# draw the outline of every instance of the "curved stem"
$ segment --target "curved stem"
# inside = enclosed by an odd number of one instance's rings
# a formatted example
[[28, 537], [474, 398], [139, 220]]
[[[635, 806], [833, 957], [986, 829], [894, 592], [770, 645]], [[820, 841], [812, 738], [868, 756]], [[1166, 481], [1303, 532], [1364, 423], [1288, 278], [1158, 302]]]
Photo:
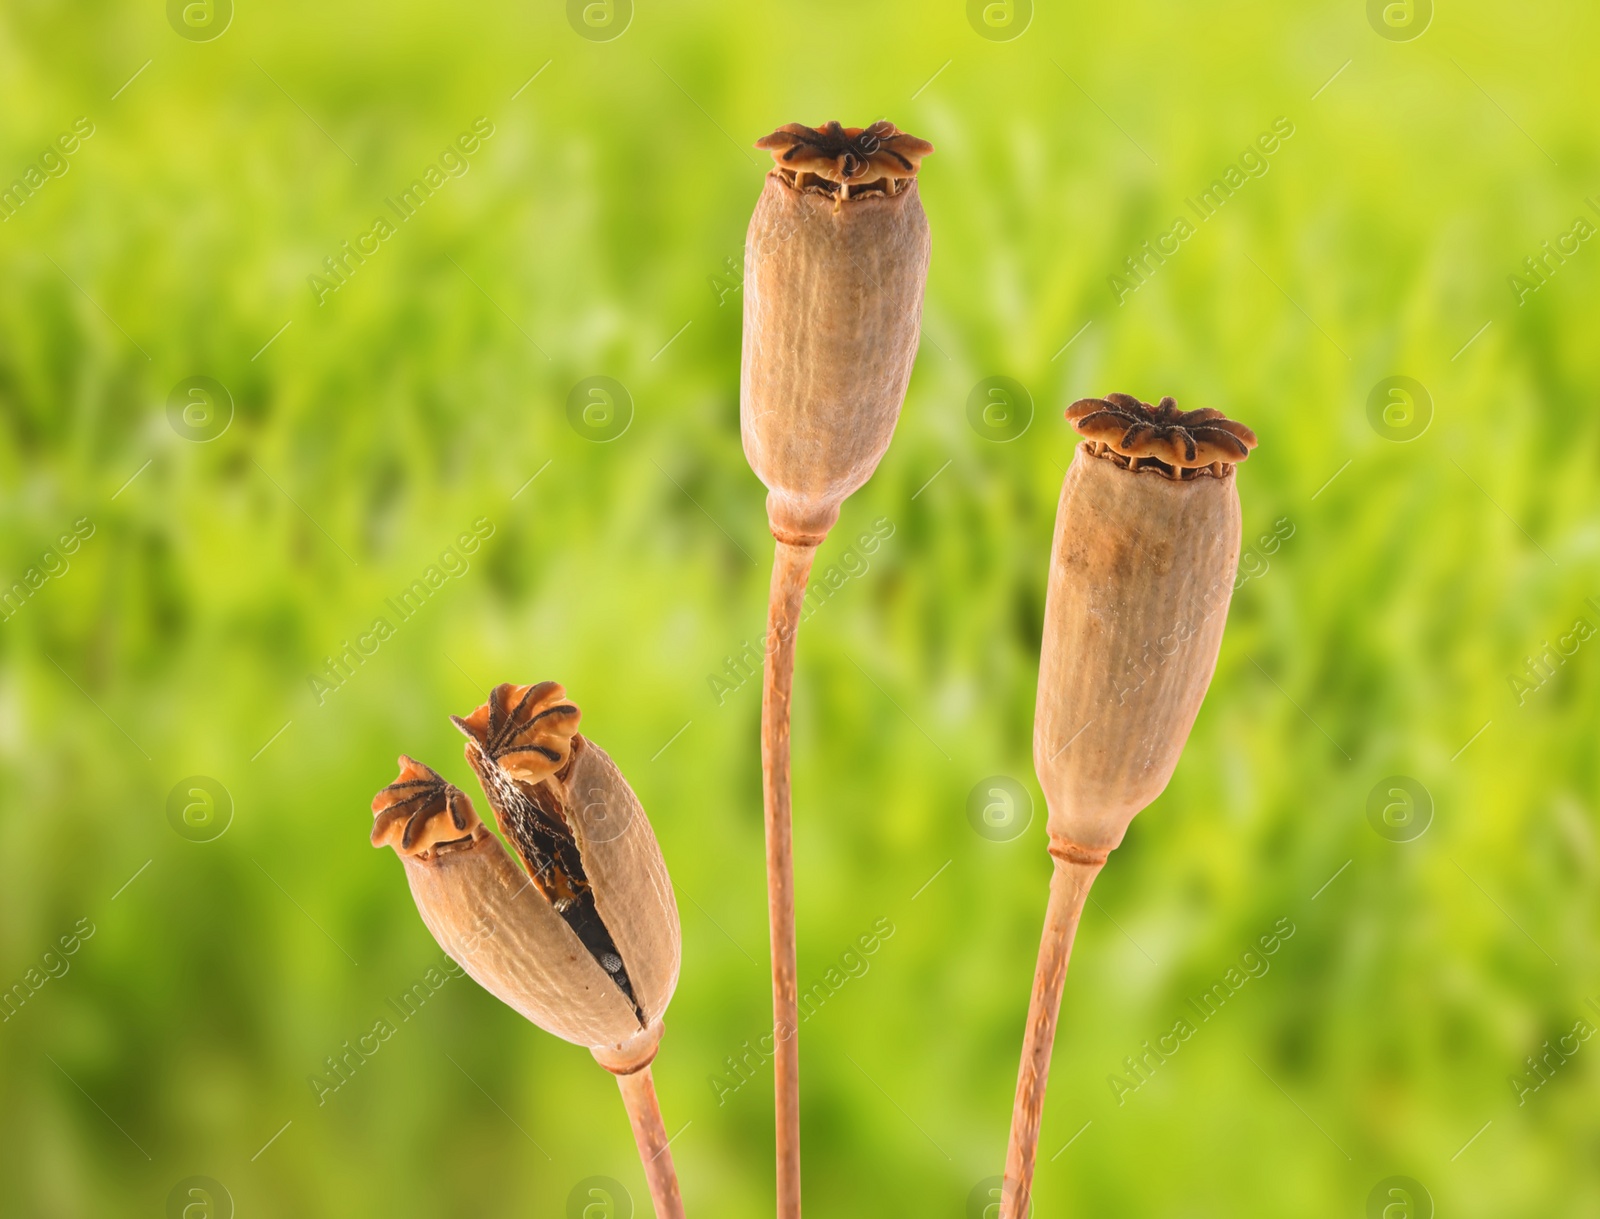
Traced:
[[661, 1115], [650, 1068], [646, 1066], [638, 1071], [616, 1076], [618, 1084], [630, 1121], [650, 1190], [657, 1219], [683, 1219], [684, 1212], [678, 1181]]
[[814, 548], [779, 541], [776, 546], [770, 594], [762, 709], [762, 755], [775, 1046], [775, 1106], [777, 1219], [799, 1219], [801, 1213], [800, 1134], [797, 988], [790, 763], [790, 717], [796, 633]]
[[1105, 861], [1085, 862], [1056, 856], [1030, 1004], [1014, 1105], [1002, 1195], [1001, 1219], [1025, 1219], [1029, 1215], [1040, 1125], [1064, 982], [1076, 929], [1090, 888]]

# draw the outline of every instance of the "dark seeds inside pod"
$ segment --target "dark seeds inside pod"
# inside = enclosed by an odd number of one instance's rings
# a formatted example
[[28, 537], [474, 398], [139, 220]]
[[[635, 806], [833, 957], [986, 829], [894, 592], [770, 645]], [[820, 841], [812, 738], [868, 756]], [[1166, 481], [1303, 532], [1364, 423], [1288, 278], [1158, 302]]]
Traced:
[[612, 936], [600, 917], [577, 843], [563, 809], [543, 782], [527, 791], [476, 750], [471, 759], [500, 824], [527, 869], [533, 884], [567, 923], [597, 963], [626, 996], [643, 1028], [648, 1021], [635, 995], [625, 965]]

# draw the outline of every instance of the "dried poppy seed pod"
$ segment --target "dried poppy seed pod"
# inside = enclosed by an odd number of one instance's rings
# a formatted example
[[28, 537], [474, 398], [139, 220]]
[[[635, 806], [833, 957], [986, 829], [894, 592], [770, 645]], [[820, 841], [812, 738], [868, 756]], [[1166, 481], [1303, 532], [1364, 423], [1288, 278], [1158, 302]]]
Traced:
[[746, 243], [740, 425], [747, 460], [768, 489], [768, 523], [779, 541], [814, 546], [828, 534], [844, 500], [870, 477], [890, 443], [915, 360], [931, 242], [915, 179], [920, 161], [933, 147], [883, 122], [847, 130], [834, 121], [817, 130], [793, 123], [756, 142], [775, 157], [750, 224]]
[[477, 817], [467, 797], [425, 766], [402, 757], [400, 778], [375, 798], [374, 845], [392, 845], [401, 858], [422, 919], [443, 949], [486, 989], [541, 1027], [571, 1042], [612, 1053], [608, 1068], [653, 1055], [662, 1017], [677, 982], [681, 953], [678, 914], [659, 846], [633, 792], [604, 751], [576, 733], [579, 712], [554, 682], [532, 687], [500, 686], [470, 718], [454, 720], [467, 734], [466, 756], [481, 780], [501, 828], [522, 858], [522, 868]]
[[842, 501], [870, 477], [891, 441], [914, 363], [931, 241], [915, 183], [918, 165], [933, 147], [882, 122], [860, 130], [832, 122], [817, 130], [793, 123], [756, 142], [775, 156], [747, 234], [741, 390], [741, 430], [747, 460], [768, 489], [767, 515], [776, 543], [770, 592], [762, 709], [763, 788], [774, 1021], [779, 1033], [774, 1049], [777, 1219], [800, 1219], [798, 975], [795, 939], [789, 722], [796, 632], [814, 550], [837, 520]]
[[1117, 847], [1134, 815], [1156, 798], [1169, 782], [1214, 672], [1240, 552], [1241, 515], [1233, 469], [1256, 443], [1253, 432], [1212, 409], [1180, 413], [1170, 397], [1154, 408], [1125, 394], [1076, 402], [1066, 415], [1086, 438], [1064, 481], [1058, 508], [1047, 593], [1034, 733], [1035, 767], [1047, 800], [1051, 839], [1096, 853]]
[[469, 718], [451, 717], [467, 737], [466, 758], [483, 784], [501, 830], [514, 845], [534, 880], [618, 987], [636, 1006], [641, 1027], [660, 1020], [677, 982], [681, 955], [680, 925], [673, 891], [654, 833], [634, 793], [605, 751], [575, 731], [581, 714], [556, 682], [527, 686], [499, 685]]
[[466, 796], [424, 765], [402, 756], [400, 777], [374, 797], [372, 843], [391, 846], [401, 858], [423, 922], [446, 953], [486, 989], [545, 1030], [590, 1049], [597, 1062], [616, 1077], [659, 1219], [683, 1219], [682, 1199], [650, 1069], [662, 1035], [662, 1017], [677, 982], [681, 949], [675, 899], [654, 834], [631, 789], [605, 753], [576, 732], [581, 715], [558, 684], [549, 682], [528, 686], [501, 685], [469, 717], [451, 717], [468, 738], [464, 751], [526, 872], [479, 819]]
[[1084, 439], [1064, 481], [1052, 544], [1034, 732], [1035, 767], [1047, 802], [1051, 853], [1055, 860], [1019, 1068], [1001, 1204], [1001, 1219], [1029, 1215], [1041, 1115], [1064, 982], [1075, 932], [1091, 885], [1134, 816], [1166, 788], [1214, 672], [1240, 550], [1241, 516], [1233, 467], [1257, 444], [1253, 432], [1214, 410], [1180, 412], [1170, 397], [1153, 407], [1126, 394], [1076, 402], [1066, 413]]

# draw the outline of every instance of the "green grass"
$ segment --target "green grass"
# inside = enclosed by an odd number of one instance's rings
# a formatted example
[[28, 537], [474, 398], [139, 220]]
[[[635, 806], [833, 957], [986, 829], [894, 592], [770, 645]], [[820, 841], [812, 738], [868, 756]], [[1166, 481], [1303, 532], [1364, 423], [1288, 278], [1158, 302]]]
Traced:
[[[806, 1200], [812, 1214], [963, 1216], [977, 1184], [999, 1172], [1048, 871], [1041, 807], [1016, 841], [987, 841], [967, 821], [968, 793], [987, 776], [1013, 775], [1038, 799], [1029, 752], [1045, 566], [1074, 398], [1114, 389], [1229, 410], [1262, 437], [1239, 479], [1248, 540], [1290, 521], [1294, 534], [1236, 594], [1215, 682], [1169, 791], [1139, 818], [1093, 892], [1069, 977], [1042, 1138], [1039, 1215], [1359, 1216], [1382, 1177], [1421, 1180], [1443, 1216], [1575, 1215], [1600, 1209], [1593, 1042], [1521, 1104], [1507, 1079], [1599, 1002], [1595, 721], [1600, 642], [1586, 642], [1521, 702], [1510, 681], [1581, 616], [1600, 629], [1598, 247], [1589, 240], [1520, 304], [1508, 277], [1600, 203], [1592, 6], [1443, 5], [1416, 41], [1380, 39], [1359, 3], [1043, 6], [1016, 41], [979, 39], [958, 5], [644, 5], [614, 42], [579, 39], [558, 4], [242, 6], [216, 41], [185, 42], [155, 4], [12, 5], [0, 19], [0, 185], [84, 116], [95, 130], [0, 232], [0, 583], [23, 579], [80, 519], [94, 531], [0, 627], [0, 987], [22, 983], [81, 918], [96, 930], [0, 1029], [0, 1211], [40, 1217], [161, 1213], [180, 1178], [217, 1178], [243, 1214], [564, 1216], [580, 1178], [613, 1177], [649, 1206], [616, 1089], [586, 1054], [530, 1027], [468, 981], [452, 981], [321, 1106], [307, 1079], [438, 961], [392, 857], [367, 846], [368, 802], [406, 751], [472, 789], [452, 726], [498, 680], [561, 679], [642, 797], [679, 890], [685, 963], [656, 1074], [691, 1214], [771, 1213], [771, 1082], [763, 1073], [720, 1103], [712, 1080], [768, 1023], [756, 681], [717, 698], [708, 679], [762, 630], [771, 539], [738, 439], [739, 257], [763, 167], [750, 142], [783, 122], [888, 118], [935, 143], [921, 186], [935, 241], [922, 349], [895, 444], [821, 553], [824, 568], [882, 518], [894, 532], [801, 632], [794, 729], [800, 976], [809, 987], [882, 918], [896, 930], [802, 1028]], [[1108, 1082], [1281, 917], [1296, 927], [1257, 977], [1121, 1103]], [[310, 679], [480, 517], [494, 532], [457, 576], [320, 703]], [[494, 134], [321, 305], [308, 280], [479, 117]], [[967, 394], [992, 374], [1029, 387], [1035, 417], [1023, 437], [998, 445], [968, 427]], [[595, 374], [623, 383], [635, 415], [621, 438], [597, 445], [567, 424], [568, 391]], [[221, 781], [234, 807], [222, 838], [189, 842], [168, 823], [168, 792], [195, 773]], [[187, 441], [167, 421], [172, 387], [199, 374], [226, 385], [235, 413], [220, 438]], [[1395, 844], [1368, 825], [1368, 793], [1398, 773], [1432, 793], [1429, 831]], [[1204, 222], [1186, 206], [1281, 116], [1294, 126], [1265, 171]], [[1431, 425], [1403, 444], [1368, 423], [1372, 387], [1397, 374], [1427, 387]], [[1107, 280], [1182, 214], [1197, 231], [1122, 304]]]

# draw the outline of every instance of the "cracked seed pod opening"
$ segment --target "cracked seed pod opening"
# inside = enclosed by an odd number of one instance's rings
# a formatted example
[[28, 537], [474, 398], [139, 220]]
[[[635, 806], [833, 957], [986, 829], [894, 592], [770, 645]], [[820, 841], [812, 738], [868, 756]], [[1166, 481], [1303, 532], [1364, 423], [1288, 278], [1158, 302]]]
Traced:
[[604, 751], [576, 732], [581, 713], [555, 682], [529, 686], [497, 685], [487, 702], [468, 717], [451, 719], [468, 737], [465, 750], [502, 831], [522, 862], [521, 868], [477, 816], [467, 796], [426, 766], [402, 756], [400, 777], [374, 799], [373, 845], [391, 845], [402, 859], [419, 913], [441, 947], [486, 989], [541, 1027], [571, 1042], [609, 1053], [631, 1071], [650, 1061], [678, 975], [681, 951], [679, 923], [673, 892], [653, 831], [633, 792]]
[[871, 476], [892, 438], [917, 351], [931, 241], [917, 186], [917, 171], [932, 146], [883, 122], [859, 129], [831, 122], [818, 129], [791, 123], [756, 143], [775, 157], [747, 232], [741, 382], [741, 427], [746, 457], [768, 490], [769, 525], [778, 540], [801, 545], [819, 544], [837, 518], [841, 502]]
[[1075, 402], [1066, 415], [1084, 437], [1065, 479], [1058, 507], [1049, 575], [1034, 734], [1035, 767], [1047, 801], [1053, 849], [1099, 857], [1120, 843], [1132, 818], [1164, 790], [1177, 764], [1215, 669], [1240, 552], [1241, 515], [1234, 469], [1257, 443], [1251, 430], [1214, 410], [1180, 412], [1170, 397], [1153, 406], [1125, 394]]

